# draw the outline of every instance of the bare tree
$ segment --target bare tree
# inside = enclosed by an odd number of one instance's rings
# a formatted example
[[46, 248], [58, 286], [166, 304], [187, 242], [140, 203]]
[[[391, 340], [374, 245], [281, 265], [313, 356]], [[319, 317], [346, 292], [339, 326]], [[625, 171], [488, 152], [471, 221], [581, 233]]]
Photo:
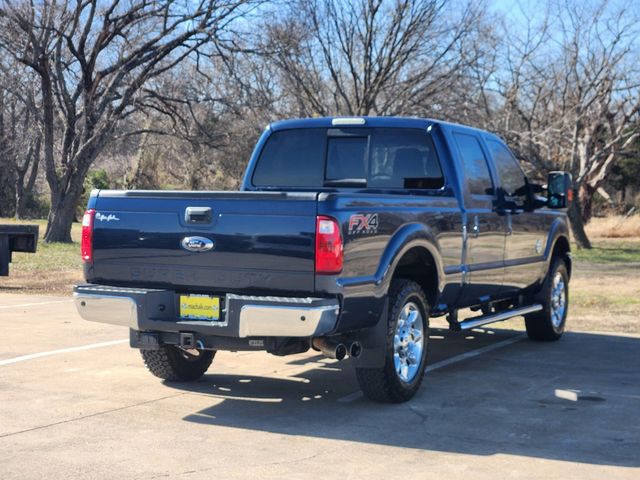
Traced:
[[0, 142], [0, 155], [5, 165], [5, 174], [10, 176], [13, 184], [14, 197], [15, 217], [19, 219], [25, 217], [28, 199], [34, 189], [38, 174], [41, 157], [42, 137], [42, 124], [39, 117], [38, 103], [40, 102], [38, 85], [33, 76], [24, 67], [4, 58], [0, 63]]
[[464, 69], [474, 61], [465, 46], [482, 15], [483, 5], [473, 6], [472, 2], [455, 4], [441, 0], [403, 0], [392, 2], [381, 0], [358, 0], [350, 2], [339, 2], [328, 0], [299, 0], [291, 3], [290, 13], [284, 19], [270, 22], [265, 50], [273, 50], [272, 58], [282, 77], [283, 88], [295, 97], [300, 115], [322, 115], [335, 114], [358, 115], [376, 114], [383, 115], [421, 113], [449, 86], [462, 76]]
[[51, 191], [51, 207], [45, 237], [46, 241], [71, 242], [70, 230], [86, 174], [104, 146], [111, 138], [120, 122], [140, 110], [138, 99], [142, 89], [153, 79], [157, 78], [213, 43], [220, 41], [235, 19], [243, 14], [247, 0], [205, 1], [200, 2], [131, 0], [126, 2], [117, 1], [79, 0], [72, 2], [31, 2], [3, 0], [0, 9], [0, 48], [33, 70], [40, 79], [44, 131], [43, 140], [43, 155], [46, 178]]
[[638, 122], [640, 111], [640, 59], [638, 43], [640, 33], [638, 12], [629, 7], [615, 8], [605, 0], [595, 5], [574, 1], [568, 1], [559, 5], [551, 4], [540, 19], [512, 29], [506, 29], [502, 72], [495, 77], [496, 92], [501, 100], [489, 114], [495, 129], [503, 133], [516, 147], [522, 158], [541, 170], [565, 169], [573, 174], [578, 201], [572, 204], [569, 211], [574, 237], [580, 247], [590, 248], [590, 242], [584, 230], [584, 224], [591, 218], [594, 193], [601, 187], [614, 164], [626, 155], [639, 135]]
[[[244, 57], [239, 61], [239, 52], [229, 51], [223, 58], [211, 58], [196, 65], [184, 65], [145, 88], [139, 102], [142, 109], [136, 119], [137, 127], [123, 129], [122, 136], [143, 135], [128, 180], [130, 186], [141, 184], [160, 186], [164, 181], [177, 182], [185, 188], [196, 190], [216, 188], [237, 188], [250, 153], [262, 129], [273, 117], [274, 112], [270, 109], [271, 103], [265, 105], [252, 80], [256, 72], [246, 66], [246, 62], [256, 58]], [[165, 179], [153, 178], [153, 166], [159, 155], [163, 160]]]

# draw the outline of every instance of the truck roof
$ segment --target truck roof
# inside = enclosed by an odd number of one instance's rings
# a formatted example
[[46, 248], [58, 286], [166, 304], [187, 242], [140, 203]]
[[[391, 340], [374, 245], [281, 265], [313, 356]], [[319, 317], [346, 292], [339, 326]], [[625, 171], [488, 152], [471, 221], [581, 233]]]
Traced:
[[[448, 122], [442, 120], [414, 117], [370, 116], [336, 116], [334, 117], [302, 118], [298, 119], [290, 119], [273, 122], [268, 126], [274, 131], [299, 128], [329, 128], [333, 126], [364, 127], [385, 127], [408, 128], [425, 128], [431, 125], [440, 125], [446, 127], [455, 127], [461, 129], [465, 129], [493, 137], [502, 141], [497, 135], [487, 131], [465, 125]], [[340, 124], [333, 124], [334, 120], [341, 122]], [[359, 124], [358, 121], [364, 122]]]

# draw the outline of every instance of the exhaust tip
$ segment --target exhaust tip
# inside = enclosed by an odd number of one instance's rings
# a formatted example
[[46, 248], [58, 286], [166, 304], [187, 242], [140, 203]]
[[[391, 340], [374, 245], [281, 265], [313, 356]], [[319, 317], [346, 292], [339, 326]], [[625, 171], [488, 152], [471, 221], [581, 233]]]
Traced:
[[360, 342], [355, 341], [350, 345], [349, 352], [349, 356], [353, 358], [357, 358], [361, 355], [362, 351], [362, 346]]
[[344, 359], [348, 352], [348, 350], [344, 343], [338, 342], [333, 341], [323, 337], [322, 337], [312, 339], [312, 347], [317, 350], [323, 353], [325, 356], [339, 360]]

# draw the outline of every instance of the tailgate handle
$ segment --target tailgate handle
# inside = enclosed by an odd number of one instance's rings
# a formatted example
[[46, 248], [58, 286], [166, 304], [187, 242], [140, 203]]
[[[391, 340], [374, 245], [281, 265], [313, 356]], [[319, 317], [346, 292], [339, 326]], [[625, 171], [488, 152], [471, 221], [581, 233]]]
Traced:
[[206, 224], [211, 223], [212, 216], [212, 212], [210, 207], [187, 207], [185, 211], [185, 222], [191, 224]]

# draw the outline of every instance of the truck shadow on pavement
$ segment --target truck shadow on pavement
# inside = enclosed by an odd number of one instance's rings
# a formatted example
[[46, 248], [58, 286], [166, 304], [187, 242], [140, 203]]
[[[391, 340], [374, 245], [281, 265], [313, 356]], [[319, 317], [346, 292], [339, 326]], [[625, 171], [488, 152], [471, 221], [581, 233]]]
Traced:
[[[427, 450], [475, 455], [507, 454], [592, 464], [640, 467], [640, 339], [620, 336], [568, 332], [560, 342], [545, 344], [524, 340], [428, 373], [419, 394], [409, 403], [392, 405], [374, 403], [359, 396], [352, 365], [349, 361], [331, 363], [318, 356], [297, 357], [287, 364], [291, 370], [284, 369], [270, 376], [223, 375], [209, 374], [201, 381], [193, 384], [171, 384], [172, 387], [211, 397], [213, 405], [184, 417], [184, 421], [293, 435], [307, 436]], [[433, 331], [430, 364], [508, 338], [516, 332], [495, 330], [490, 333], [453, 334]]]

